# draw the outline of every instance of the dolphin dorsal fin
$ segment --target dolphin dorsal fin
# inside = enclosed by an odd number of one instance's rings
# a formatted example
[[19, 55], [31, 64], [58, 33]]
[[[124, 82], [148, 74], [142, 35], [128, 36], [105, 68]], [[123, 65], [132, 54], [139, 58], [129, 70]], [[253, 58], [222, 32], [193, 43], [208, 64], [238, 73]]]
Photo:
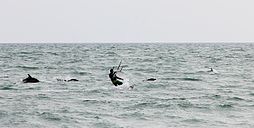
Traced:
[[29, 78], [31, 78], [30, 74], [27, 74]]

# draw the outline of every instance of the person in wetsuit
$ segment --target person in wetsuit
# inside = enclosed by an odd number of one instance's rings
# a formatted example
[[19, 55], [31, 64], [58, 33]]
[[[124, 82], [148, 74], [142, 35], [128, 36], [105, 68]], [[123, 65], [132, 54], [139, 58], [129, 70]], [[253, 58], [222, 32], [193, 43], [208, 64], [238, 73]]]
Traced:
[[124, 84], [120, 81], [116, 79], [124, 80], [121, 78], [116, 76], [116, 72], [113, 71], [113, 69], [110, 69], [110, 73], [109, 76], [112, 82], [115, 86], [121, 85]]

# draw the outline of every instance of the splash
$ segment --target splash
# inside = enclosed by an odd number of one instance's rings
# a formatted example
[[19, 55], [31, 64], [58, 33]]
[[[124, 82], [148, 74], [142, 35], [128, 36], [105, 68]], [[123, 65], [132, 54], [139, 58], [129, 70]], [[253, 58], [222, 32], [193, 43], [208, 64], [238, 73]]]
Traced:
[[132, 89], [133, 88], [133, 84], [131, 83], [129, 78], [125, 73], [121, 71], [117, 71], [116, 74], [117, 76], [123, 79], [123, 80], [120, 81], [124, 83], [116, 88], [123, 89]]

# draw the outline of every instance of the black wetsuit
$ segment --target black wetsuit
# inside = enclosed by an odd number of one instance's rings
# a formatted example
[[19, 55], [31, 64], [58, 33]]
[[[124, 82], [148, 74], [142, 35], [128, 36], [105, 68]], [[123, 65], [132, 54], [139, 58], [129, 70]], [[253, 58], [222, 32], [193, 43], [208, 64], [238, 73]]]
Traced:
[[122, 82], [117, 80], [118, 79], [124, 80], [123, 79], [116, 76], [116, 72], [110, 72], [109, 76], [112, 82], [115, 86], [122, 85], [123, 83]]

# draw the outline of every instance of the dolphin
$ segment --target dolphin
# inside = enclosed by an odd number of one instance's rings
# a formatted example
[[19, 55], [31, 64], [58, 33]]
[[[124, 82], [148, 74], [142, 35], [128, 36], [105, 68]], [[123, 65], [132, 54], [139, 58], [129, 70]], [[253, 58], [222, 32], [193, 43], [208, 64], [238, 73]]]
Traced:
[[80, 81], [76, 79], [71, 79], [66, 81], [69, 81], [67, 82], [74, 81]]
[[207, 71], [213, 74], [217, 74], [220, 73], [216, 70], [212, 68], [209, 69], [211, 70]]
[[67, 82], [76, 81], [80, 81], [77, 79], [68, 79], [70, 80], [62, 79], [57, 79], [57, 81], [63, 81]]
[[153, 78], [150, 78], [145, 81], [155, 81], [157, 79]]
[[28, 77], [22, 80], [24, 81], [22, 82], [27, 83], [34, 83], [41, 82], [37, 79], [32, 77], [28, 74], [27, 73]]

